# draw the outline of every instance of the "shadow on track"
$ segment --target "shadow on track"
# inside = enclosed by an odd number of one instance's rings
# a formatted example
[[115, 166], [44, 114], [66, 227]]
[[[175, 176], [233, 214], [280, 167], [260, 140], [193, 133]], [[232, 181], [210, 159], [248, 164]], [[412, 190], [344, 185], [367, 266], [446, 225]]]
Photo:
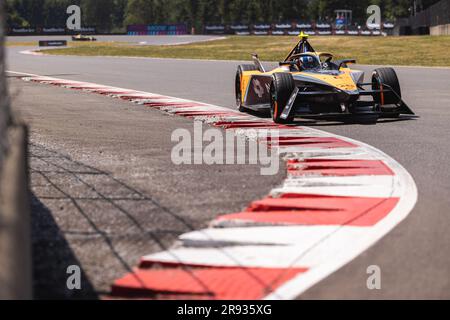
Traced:
[[64, 235], [57, 224], [53, 215], [47, 207], [33, 194], [31, 195], [32, 207], [32, 240], [33, 262], [33, 283], [34, 299], [96, 299], [98, 298], [93, 286], [86, 276], [85, 272], [81, 268], [81, 286], [82, 290], [68, 290], [66, 283], [69, 275], [66, 273], [67, 267], [72, 265], [81, 266]]
[[[119, 180], [111, 174], [74, 160], [67, 156], [37, 144], [30, 144], [30, 169], [32, 194], [34, 287], [36, 299], [95, 299], [110, 295], [109, 289], [111, 282], [127, 273], [133, 273], [133, 266], [136, 260], [136, 250], [139, 256], [150, 251], [166, 251], [181, 232], [195, 230], [188, 220], [176, 213], [171, 211], [152, 198]], [[81, 290], [68, 291], [66, 283], [69, 276], [66, 272], [67, 268], [73, 264], [82, 268]], [[155, 227], [154, 222], [158, 222], [163, 213], [173, 227]]]

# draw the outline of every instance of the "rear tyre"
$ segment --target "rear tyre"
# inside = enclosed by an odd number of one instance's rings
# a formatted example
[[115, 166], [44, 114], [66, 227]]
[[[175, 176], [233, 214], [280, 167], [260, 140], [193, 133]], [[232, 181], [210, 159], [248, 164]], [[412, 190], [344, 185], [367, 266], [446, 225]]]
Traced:
[[293, 92], [295, 88], [295, 83], [293, 78], [290, 73], [274, 73], [273, 76], [272, 82], [270, 90], [271, 102], [271, 115], [274, 122], [282, 124], [292, 123], [294, 120], [294, 116], [290, 115], [287, 119], [281, 119], [281, 115]]
[[[378, 104], [382, 106], [386, 105], [390, 105], [399, 103], [401, 99], [401, 91], [399, 81], [396, 73], [394, 69], [390, 68], [379, 68], [374, 70], [372, 77], [372, 90], [385, 90], [392, 89], [396, 94], [392, 92], [382, 92], [374, 95], [374, 101]], [[389, 86], [389, 89], [383, 84]]]
[[241, 89], [241, 85], [243, 72], [248, 71], [256, 71], [258, 70], [255, 65], [249, 64], [242, 64], [244, 65], [239, 65], [237, 70], [235, 84], [236, 104], [237, 107], [240, 112], [245, 112], [246, 110], [242, 100], [243, 98], [243, 94]]

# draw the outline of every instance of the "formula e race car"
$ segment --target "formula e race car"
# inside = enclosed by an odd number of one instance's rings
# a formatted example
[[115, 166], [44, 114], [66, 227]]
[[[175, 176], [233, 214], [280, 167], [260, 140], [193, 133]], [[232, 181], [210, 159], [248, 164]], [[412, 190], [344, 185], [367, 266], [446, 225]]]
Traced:
[[397, 117], [401, 114], [415, 115], [414, 113], [401, 98], [401, 91], [399, 81], [395, 71], [391, 68], [379, 68], [374, 70], [370, 83], [364, 83], [364, 72], [351, 69], [348, 65], [357, 62], [353, 59], [339, 60], [333, 61], [333, 54], [316, 52], [308, 41], [308, 36], [302, 33], [299, 42], [292, 50], [284, 61], [280, 62], [279, 67], [267, 72], [255, 53], [253, 56], [254, 64], [245, 64], [238, 67], [235, 83], [237, 108], [243, 112], [248, 110], [259, 111], [270, 111], [274, 122], [279, 123], [292, 123], [295, 116], [315, 116], [348, 115], [374, 119], [381, 117]]
[[87, 35], [78, 34], [80, 35], [72, 36], [72, 41], [97, 41], [97, 39], [91, 36], [85, 36]]

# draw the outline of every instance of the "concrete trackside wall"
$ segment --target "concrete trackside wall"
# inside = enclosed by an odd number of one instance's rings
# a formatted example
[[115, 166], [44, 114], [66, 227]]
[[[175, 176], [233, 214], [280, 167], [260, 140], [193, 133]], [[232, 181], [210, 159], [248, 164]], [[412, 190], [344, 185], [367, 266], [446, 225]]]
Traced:
[[31, 226], [30, 206], [29, 204], [27, 146], [27, 128], [21, 124], [16, 126], [11, 126], [7, 131], [7, 135], [9, 143], [9, 148], [4, 159], [0, 174], [0, 299], [32, 299]]
[[442, 25], [430, 27], [430, 34], [433, 35], [437, 36], [442, 35], [450, 35], [450, 24], [444, 24], [446, 25]]
[[0, 4], [0, 168], [2, 163], [5, 151], [7, 147], [6, 135], [6, 131], [11, 119], [9, 101], [6, 82], [5, 77], [5, 70], [6, 68], [4, 58], [5, 55], [3, 45], [5, 40], [4, 35], [4, 16], [3, 1]]
[[32, 299], [31, 225], [28, 180], [27, 141], [27, 126], [14, 124], [13, 117], [11, 112], [7, 81], [5, 74], [6, 66], [4, 50], [4, 2], [0, 2], [0, 9], [0, 299]]

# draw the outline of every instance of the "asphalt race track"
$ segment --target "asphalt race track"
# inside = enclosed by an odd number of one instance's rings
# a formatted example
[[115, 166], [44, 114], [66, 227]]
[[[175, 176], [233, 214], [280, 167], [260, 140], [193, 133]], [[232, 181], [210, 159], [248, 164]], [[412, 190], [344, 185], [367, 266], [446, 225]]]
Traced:
[[[413, 177], [419, 190], [419, 199], [415, 208], [405, 221], [375, 245], [356, 259], [303, 294], [302, 299], [321, 298], [450, 298], [450, 221], [449, 217], [450, 205], [450, 138], [450, 69], [402, 67], [397, 67], [404, 99], [420, 118], [416, 119], [405, 118], [381, 120], [375, 125], [352, 124], [335, 122], [298, 123], [322, 130], [352, 138], [369, 144], [385, 152], [405, 167]], [[237, 62], [128, 58], [31, 56], [19, 53], [26, 48], [8, 48], [9, 70], [133, 89], [200, 101], [232, 108], [234, 104], [234, 78]], [[366, 268], [371, 265], [379, 265], [382, 270], [382, 290], [372, 292], [366, 288]], [[370, 72], [374, 67], [360, 66], [364, 70]]]
[[[133, 44], [158, 45], [173, 45], [182, 44], [205, 41], [209, 41], [222, 38], [218, 36], [190, 35], [180, 36], [130, 36], [116, 35], [118, 36], [110, 35], [100, 35], [95, 37], [98, 41], [107, 42], [112, 42], [116, 41], [121, 42], [125, 42]], [[37, 42], [41, 40], [65, 40], [70, 41], [72, 40], [71, 36], [63, 36], [54, 35], [50, 36], [15, 36], [7, 37], [7, 41], [12, 42]]]

